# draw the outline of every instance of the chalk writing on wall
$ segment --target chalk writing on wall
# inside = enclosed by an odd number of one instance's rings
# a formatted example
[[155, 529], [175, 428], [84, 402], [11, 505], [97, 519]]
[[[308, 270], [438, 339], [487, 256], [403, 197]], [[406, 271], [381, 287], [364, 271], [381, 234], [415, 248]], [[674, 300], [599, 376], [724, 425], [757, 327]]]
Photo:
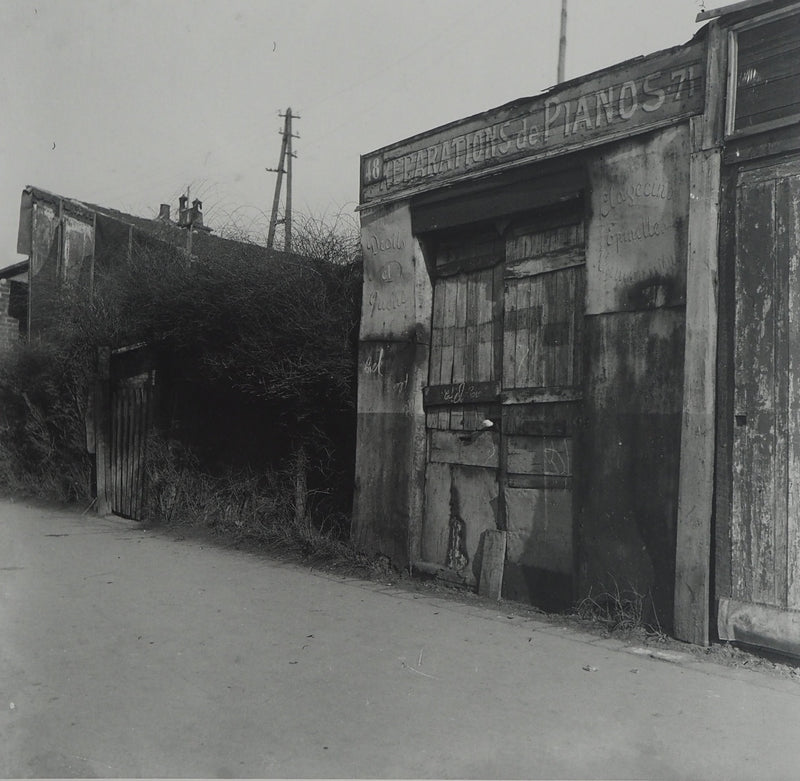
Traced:
[[363, 370], [365, 374], [372, 375], [383, 376], [384, 348], [380, 347], [376, 354], [371, 354], [367, 356], [364, 362]]
[[558, 475], [568, 475], [572, 474], [569, 449], [565, 447], [560, 450], [552, 447], [544, 447], [544, 466], [545, 474]]
[[409, 376], [407, 371], [403, 377], [403, 379], [393, 383], [393, 389], [395, 393], [399, 396], [404, 397], [407, 391], [409, 382]]
[[[623, 245], [641, 242], [660, 237], [673, 228], [675, 224], [667, 224], [664, 219], [664, 209], [659, 203], [673, 200], [669, 181], [654, 179], [649, 181], [634, 181], [622, 187], [612, 188], [603, 190], [600, 197], [601, 206], [599, 214], [604, 223], [605, 245], [608, 250], [618, 253], [625, 250]], [[637, 215], [632, 222], [628, 219], [632, 209]]]
[[413, 364], [414, 346], [409, 343], [396, 343], [389, 342], [382, 344], [361, 345], [359, 361], [359, 412], [371, 412], [413, 414], [414, 406], [413, 380], [414, 374]]

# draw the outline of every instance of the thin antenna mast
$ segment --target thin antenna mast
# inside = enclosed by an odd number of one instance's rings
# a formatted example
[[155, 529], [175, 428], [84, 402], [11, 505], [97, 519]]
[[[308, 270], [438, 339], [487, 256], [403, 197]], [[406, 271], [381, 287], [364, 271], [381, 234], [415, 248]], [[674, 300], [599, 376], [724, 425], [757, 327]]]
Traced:
[[567, 41], [567, 0], [562, 0], [561, 7], [560, 37], [559, 42], [558, 68], [557, 73], [557, 83], [563, 82], [565, 77], [565, 61]]
[[[292, 133], [292, 119], [300, 119], [299, 115], [293, 115], [289, 107], [285, 114], [278, 115], [285, 118], [284, 128], [281, 132], [282, 136], [281, 148], [278, 169], [265, 169], [278, 174], [274, 194], [267, 243], [268, 248], [273, 248], [277, 223], [285, 224], [284, 239], [284, 248], [287, 252], [291, 251], [292, 167], [292, 160], [296, 155], [292, 150], [292, 138], [299, 138], [299, 136]], [[286, 210], [284, 219], [278, 219], [278, 211], [283, 174], [287, 174], [286, 203]]]

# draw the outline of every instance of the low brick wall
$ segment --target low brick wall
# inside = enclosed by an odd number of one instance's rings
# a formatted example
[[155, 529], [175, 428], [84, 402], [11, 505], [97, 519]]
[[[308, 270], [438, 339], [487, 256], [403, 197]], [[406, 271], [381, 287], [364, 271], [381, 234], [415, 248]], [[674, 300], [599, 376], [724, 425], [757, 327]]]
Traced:
[[5, 278], [0, 281], [0, 352], [5, 352], [11, 349], [20, 339], [20, 325], [18, 319], [10, 316], [8, 313], [11, 300], [11, 282]]

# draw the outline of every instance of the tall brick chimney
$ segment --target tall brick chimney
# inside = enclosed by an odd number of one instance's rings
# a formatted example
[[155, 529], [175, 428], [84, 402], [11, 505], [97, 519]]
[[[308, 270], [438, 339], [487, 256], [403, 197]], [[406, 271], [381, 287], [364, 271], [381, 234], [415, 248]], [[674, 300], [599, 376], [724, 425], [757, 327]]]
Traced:
[[193, 201], [190, 213], [189, 221], [192, 226], [198, 228], [203, 226], [202, 202], [197, 198]]
[[182, 227], [188, 227], [190, 224], [190, 211], [188, 207], [188, 197], [182, 194], [179, 198], [179, 206], [178, 225]]

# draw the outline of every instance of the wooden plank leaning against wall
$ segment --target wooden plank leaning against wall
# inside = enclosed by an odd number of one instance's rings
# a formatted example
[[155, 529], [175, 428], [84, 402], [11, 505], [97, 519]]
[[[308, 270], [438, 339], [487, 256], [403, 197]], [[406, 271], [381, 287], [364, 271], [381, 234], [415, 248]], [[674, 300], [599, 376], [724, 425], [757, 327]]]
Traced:
[[674, 632], [679, 639], [702, 645], [709, 644], [710, 579], [711, 575], [711, 522], [713, 510], [717, 317], [717, 270], [721, 153], [723, 130], [723, 99], [726, 81], [726, 39], [717, 22], [712, 22], [708, 29], [706, 100], [704, 114], [689, 119], [691, 132], [689, 239], [687, 271], [686, 333], [676, 558]]

